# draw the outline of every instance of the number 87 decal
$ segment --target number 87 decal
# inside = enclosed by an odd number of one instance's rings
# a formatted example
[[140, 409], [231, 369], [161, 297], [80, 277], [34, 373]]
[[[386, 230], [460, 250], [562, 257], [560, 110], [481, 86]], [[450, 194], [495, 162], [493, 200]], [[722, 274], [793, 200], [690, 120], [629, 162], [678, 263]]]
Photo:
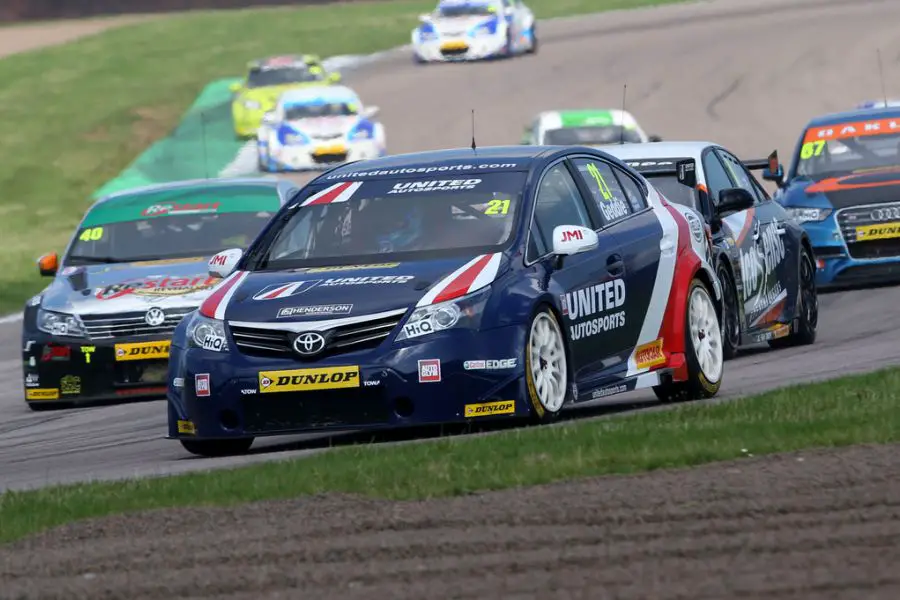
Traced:
[[816, 141], [805, 142], [801, 148], [800, 157], [803, 161], [813, 157], [821, 155], [825, 146], [825, 140], [814, 140]]

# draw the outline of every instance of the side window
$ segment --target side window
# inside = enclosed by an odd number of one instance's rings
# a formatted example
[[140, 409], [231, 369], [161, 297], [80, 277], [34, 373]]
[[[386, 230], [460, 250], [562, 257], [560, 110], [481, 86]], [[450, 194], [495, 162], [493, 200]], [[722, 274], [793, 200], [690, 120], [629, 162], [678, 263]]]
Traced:
[[634, 179], [625, 172], [619, 169], [612, 167], [618, 181], [626, 196], [630, 205], [632, 212], [639, 212], [647, 207], [647, 202], [642, 190]]
[[718, 205], [718, 197], [720, 191], [734, 187], [734, 184], [729, 177], [721, 162], [714, 152], [710, 151], [703, 156], [702, 161], [708, 187], [709, 197], [714, 205]]
[[719, 153], [721, 155], [724, 165], [738, 185], [738, 187], [745, 189], [756, 198], [759, 203], [763, 198], [759, 195], [758, 191], [753, 184], [752, 179], [743, 164], [731, 154], [720, 150]]
[[593, 228], [587, 209], [575, 182], [563, 163], [558, 163], [548, 170], [541, 181], [536, 198], [534, 220], [531, 230], [531, 237], [533, 241], [529, 243], [528, 252], [535, 252], [528, 260], [534, 260], [550, 251], [553, 246], [552, 237], [555, 227], [562, 225], [575, 225]]
[[629, 199], [609, 165], [600, 161], [588, 159], [575, 159], [573, 162], [589, 190], [595, 203], [603, 217], [604, 225], [611, 224], [628, 216], [632, 211]]

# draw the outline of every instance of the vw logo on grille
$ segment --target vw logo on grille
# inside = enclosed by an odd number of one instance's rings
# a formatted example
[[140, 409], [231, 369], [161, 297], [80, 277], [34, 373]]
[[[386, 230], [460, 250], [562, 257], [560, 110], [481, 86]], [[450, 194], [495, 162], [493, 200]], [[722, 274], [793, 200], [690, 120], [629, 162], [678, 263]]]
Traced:
[[144, 319], [147, 325], [151, 327], [157, 327], [161, 325], [165, 322], [165, 314], [161, 308], [153, 307], [146, 312]]
[[900, 220], [900, 206], [894, 206], [890, 207], [885, 207], [872, 210], [870, 214], [870, 218], [875, 221]]
[[326, 343], [324, 336], [316, 332], [305, 332], [296, 336], [293, 343], [293, 350], [302, 356], [313, 356], [319, 354], [325, 349]]

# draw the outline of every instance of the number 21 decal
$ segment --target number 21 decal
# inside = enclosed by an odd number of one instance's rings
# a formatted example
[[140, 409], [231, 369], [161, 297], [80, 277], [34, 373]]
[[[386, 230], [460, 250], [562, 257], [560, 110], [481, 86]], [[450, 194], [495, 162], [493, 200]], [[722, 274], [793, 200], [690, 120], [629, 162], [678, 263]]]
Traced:
[[510, 199], [493, 199], [488, 202], [488, 207], [485, 209], [484, 214], [489, 215], [504, 215], [508, 214], [510, 203]]

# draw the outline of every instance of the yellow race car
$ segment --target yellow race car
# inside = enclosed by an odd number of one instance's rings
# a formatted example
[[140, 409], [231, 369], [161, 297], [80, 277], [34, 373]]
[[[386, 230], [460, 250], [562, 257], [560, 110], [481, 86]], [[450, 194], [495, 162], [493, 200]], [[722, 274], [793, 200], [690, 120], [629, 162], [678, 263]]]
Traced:
[[270, 57], [249, 63], [247, 75], [243, 81], [234, 83], [230, 88], [234, 95], [232, 103], [232, 112], [235, 135], [240, 138], [247, 138], [255, 136], [264, 114], [274, 108], [279, 97], [286, 90], [309, 85], [320, 85], [340, 82], [341, 78], [339, 72], [327, 72], [317, 55], [287, 55]]

